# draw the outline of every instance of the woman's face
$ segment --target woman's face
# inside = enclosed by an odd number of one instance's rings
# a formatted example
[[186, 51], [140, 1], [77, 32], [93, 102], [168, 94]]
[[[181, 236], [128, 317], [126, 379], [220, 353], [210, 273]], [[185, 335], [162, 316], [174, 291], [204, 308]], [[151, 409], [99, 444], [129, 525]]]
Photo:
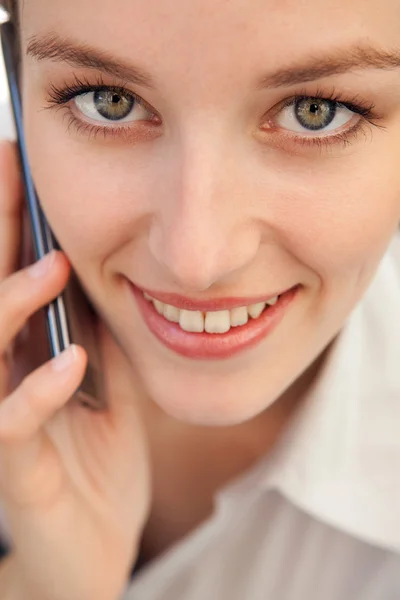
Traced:
[[[340, 330], [345, 319], [365, 291], [400, 221], [400, 2], [371, 0], [284, 1], [268, 0], [117, 0], [25, 0], [22, 17], [23, 93], [27, 141], [36, 185], [51, 226], [97, 307], [130, 358], [151, 396], [168, 414], [187, 421], [210, 424], [237, 424], [260, 413], [296, 381]], [[245, 326], [229, 320], [232, 313], [204, 314], [252, 304], [295, 288], [297, 292], [287, 304], [290, 293]], [[170, 318], [181, 318], [183, 328], [215, 327], [228, 333], [188, 333], [158, 314], [142, 295], [143, 290], [177, 308], [168, 308]], [[249, 313], [237, 310], [238, 318]]]

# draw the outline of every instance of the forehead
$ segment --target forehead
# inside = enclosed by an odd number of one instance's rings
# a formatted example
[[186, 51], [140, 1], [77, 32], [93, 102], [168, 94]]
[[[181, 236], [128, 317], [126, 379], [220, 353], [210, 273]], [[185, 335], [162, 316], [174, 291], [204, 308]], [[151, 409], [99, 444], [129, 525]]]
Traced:
[[164, 0], [116, 0], [112, 3], [106, 0], [24, 0], [22, 4], [24, 26], [28, 31], [32, 28], [51, 27], [59, 30], [68, 29], [69, 34], [75, 31], [96, 37], [100, 35], [104, 44], [114, 37], [118, 37], [121, 44], [132, 38], [146, 39], [154, 45], [167, 42], [174, 44], [181, 40], [218, 41], [222, 44], [229, 40], [233, 42], [239, 38], [250, 43], [252, 39], [262, 36], [265, 42], [278, 44], [281, 50], [299, 39], [310, 38], [318, 40], [356, 35], [367, 37], [371, 34], [398, 37], [400, 21], [400, 0], [350, 0], [253, 0]]
[[319, 53], [327, 53], [332, 49], [366, 43], [381, 47], [400, 47], [400, 0], [351, 0], [231, 0], [125, 0], [59, 0], [23, 0], [21, 42], [26, 45], [30, 37], [52, 32], [133, 62], [175, 87], [192, 77], [196, 78], [196, 90], [200, 91], [202, 79], [205, 89], [219, 81], [233, 85], [257, 79], [262, 72], [298, 61], [305, 56], [318, 58]]

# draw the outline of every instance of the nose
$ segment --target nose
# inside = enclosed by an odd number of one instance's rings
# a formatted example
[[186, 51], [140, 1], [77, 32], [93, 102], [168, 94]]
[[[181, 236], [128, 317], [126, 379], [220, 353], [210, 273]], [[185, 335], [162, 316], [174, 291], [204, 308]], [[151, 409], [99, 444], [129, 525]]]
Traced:
[[254, 260], [260, 244], [261, 234], [256, 223], [248, 213], [249, 202], [243, 184], [235, 174], [234, 161], [226, 158], [227, 154], [214, 144], [208, 143], [198, 144], [187, 149], [176, 162], [163, 186], [152, 221], [149, 234], [149, 245], [151, 254], [166, 273], [166, 277], [181, 290], [194, 293], [204, 291], [215, 285], [223, 285], [229, 283]]

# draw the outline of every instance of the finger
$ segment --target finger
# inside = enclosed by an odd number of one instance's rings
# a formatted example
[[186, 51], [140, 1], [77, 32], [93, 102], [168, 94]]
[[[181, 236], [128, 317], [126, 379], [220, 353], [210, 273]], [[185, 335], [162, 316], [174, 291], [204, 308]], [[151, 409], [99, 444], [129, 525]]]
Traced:
[[3, 353], [31, 315], [38, 311], [41, 307], [53, 300], [62, 290], [67, 282], [69, 271], [69, 263], [61, 252], [56, 251], [51, 253], [34, 265], [12, 275], [0, 283], [0, 353]]
[[26, 377], [19, 387], [10, 394], [0, 405], [0, 451], [6, 445], [28, 442], [37, 433], [54, 414], [58, 410], [69, 401], [78, 387], [85, 371], [87, 360], [86, 352], [79, 346], [71, 345], [62, 353]]
[[3, 140], [0, 144], [0, 281], [16, 270], [20, 241], [22, 194], [22, 188], [16, 145], [12, 142]]
[[27, 377], [18, 389], [9, 396], [0, 406], [0, 487], [4, 501], [11, 500], [12, 504], [22, 507], [47, 504], [59, 494], [63, 481], [63, 470], [60, 464], [60, 459], [50, 439], [46, 434], [44, 426], [68, 401], [79, 384], [86, 365], [86, 353], [81, 347], [70, 346], [66, 351]]

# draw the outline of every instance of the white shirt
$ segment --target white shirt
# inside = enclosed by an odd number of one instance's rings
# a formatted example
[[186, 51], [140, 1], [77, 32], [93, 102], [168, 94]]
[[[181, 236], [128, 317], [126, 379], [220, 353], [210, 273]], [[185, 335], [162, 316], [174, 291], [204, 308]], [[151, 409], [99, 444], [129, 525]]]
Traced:
[[137, 573], [123, 600], [400, 600], [400, 234], [396, 236], [365, 296], [350, 316], [333, 346], [328, 359], [302, 410], [274, 452], [216, 495], [214, 515], [184, 539]]

